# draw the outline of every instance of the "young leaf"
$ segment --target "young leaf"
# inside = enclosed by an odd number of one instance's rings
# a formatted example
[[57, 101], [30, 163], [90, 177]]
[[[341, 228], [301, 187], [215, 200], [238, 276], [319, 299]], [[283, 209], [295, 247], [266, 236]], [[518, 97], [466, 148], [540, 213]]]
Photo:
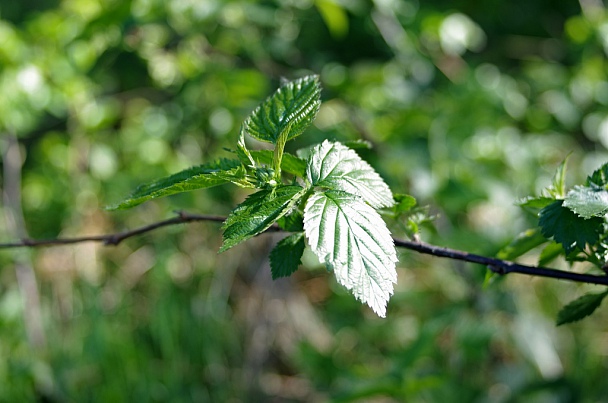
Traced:
[[270, 262], [272, 278], [275, 279], [282, 277], [288, 277], [296, 271], [301, 263], [301, 258], [305, 248], [304, 233], [297, 233], [289, 236], [280, 241], [273, 249], [270, 254]]
[[566, 194], [566, 169], [568, 158], [567, 156], [562, 162], [558, 168], [556, 172], [552, 181], [552, 184], [546, 191], [552, 198], [557, 199], [563, 199]]
[[577, 248], [584, 250], [586, 244], [592, 245], [596, 244], [602, 231], [603, 219], [596, 217], [585, 219], [578, 216], [569, 209], [563, 206], [563, 200], [557, 200], [540, 211], [539, 218], [539, 224], [543, 235], [547, 238], [553, 237], [554, 240], [562, 245], [568, 255]]
[[417, 202], [413, 196], [405, 194], [395, 194], [394, 197], [395, 204], [392, 208], [395, 213], [402, 213], [410, 211], [416, 204]]
[[582, 319], [587, 316], [591, 315], [601, 304], [603, 299], [608, 295], [608, 291], [600, 293], [592, 293], [586, 294], [571, 302], [565, 306], [559, 311], [556, 322], [557, 327], [563, 324], [575, 322]]
[[246, 146], [244, 137], [245, 129], [242, 125], [240, 132], [239, 137], [237, 144], [237, 148], [236, 153], [238, 157], [242, 164], [250, 168], [255, 168], [256, 166], [254, 159], [252, 157], [251, 153]]
[[573, 211], [573, 212], [586, 219], [593, 217], [603, 217], [608, 211], [608, 191], [601, 188], [591, 187], [576, 186], [568, 192], [563, 204], [566, 207]]
[[593, 172], [593, 174], [587, 178], [586, 185], [590, 186], [594, 185], [598, 187], [604, 187], [608, 185], [608, 163], [606, 163], [600, 167], [600, 168]]
[[307, 168], [307, 177], [313, 186], [324, 187], [331, 189], [343, 191], [351, 194], [360, 196], [374, 208], [391, 207], [394, 203], [393, 196], [389, 188], [377, 172], [366, 162], [360, 158], [356, 152], [339, 143], [333, 143], [326, 140], [321, 144], [315, 146], [310, 152]]
[[211, 187], [231, 182], [243, 187], [253, 187], [246, 179], [246, 171], [239, 161], [235, 160], [222, 159], [215, 162], [193, 167], [172, 175], [144, 185], [139, 186], [127, 199], [115, 205], [108, 207], [109, 210], [127, 209], [138, 205], [152, 199], [188, 191]]
[[222, 252], [252, 237], [265, 231], [277, 220], [290, 211], [290, 210], [303, 195], [305, 191], [302, 187], [295, 185], [281, 186], [271, 189], [265, 189], [251, 195], [242, 203], [233, 210], [224, 223], [224, 242], [219, 251]]
[[497, 254], [497, 258], [505, 260], [512, 260], [524, 254], [534, 248], [548, 241], [541, 233], [539, 229], [529, 229], [519, 234], [509, 245], [502, 248]]
[[393, 292], [393, 284], [397, 279], [395, 264], [397, 258], [394, 244], [389, 231], [379, 214], [360, 197], [342, 191], [330, 190], [325, 192], [314, 193], [307, 201], [304, 214], [304, 227], [311, 249], [328, 268], [334, 271], [338, 282], [352, 292], [356, 298], [367, 304], [381, 317], [386, 316], [386, 305]]
[[321, 89], [318, 76], [312, 75], [289, 82], [282, 86], [270, 97], [254, 110], [244, 123], [245, 129], [251, 136], [259, 140], [276, 144], [282, 133], [287, 133], [287, 141], [299, 135], [312, 123], [320, 107], [320, 95]]

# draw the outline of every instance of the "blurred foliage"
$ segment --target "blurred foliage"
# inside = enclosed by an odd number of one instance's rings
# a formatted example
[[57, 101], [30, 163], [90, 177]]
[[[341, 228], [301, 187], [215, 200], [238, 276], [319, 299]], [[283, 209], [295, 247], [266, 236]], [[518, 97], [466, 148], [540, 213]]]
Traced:
[[[36, 238], [113, 232], [166, 218], [176, 209], [226, 215], [248, 193], [217, 188], [158, 200], [129, 212], [107, 213], [101, 207], [117, 201], [140, 183], [227, 155], [223, 149], [237, 139], [238, 123], [286, 77], [290, 79], [315, 72], [321, 75], [324, 102], [314, 127], [290, 145], [294, 150], [328, 138], [341, 141], [368, 140], [375, 148], [360, 152], [383, 175], [396, 193], [410, 193], [432, 208], [437, 232], [422, 233], [425, 240], [478, 253], [493, 254], [536, 219], [515, 207], [517, 199], [547, 187], [555, 169], [570, 151], [570, 179], [579, 181], [608, 159], [608, 15], [600, 0], [575, 2], [525, 1], [498, 2], [387, 0], [206, 0], [32, 0], [0, 2], [0, 152], [5, 152], [7, 135], [18, 136], [25, 161], [22, 180], [23, 208], [29, 235]], [[336, 285], [309, 254], [296, 277], [272, 282], [266, 257], [276, 239], [268, 234], [218, 256], [220, 230], [217, 224], [193, 224], [152, 233], [113, 248], [91, 245], [32, 250], [26, 255], [37, 273], [46, 346], [31, 347], [23, 320], [28, 314], [15, 274], [15, 251], [0, 252], [0, 401], [411, 401], [548, 402], [603, 401], [608, 392], [604, 377], [608, 362], [604, 311], [578, 324], [554, 328], [553, 319], [560, 306], [593, 287], [512, 276], [484, 287], [484, 269], [404, 252], [400, 259], [399, 282], [385, 321], [377, 318]], [[13, 240], [16, 235], [3, 231], [1, 240]], [[8, 228], [1, 213], [0, 228]]]

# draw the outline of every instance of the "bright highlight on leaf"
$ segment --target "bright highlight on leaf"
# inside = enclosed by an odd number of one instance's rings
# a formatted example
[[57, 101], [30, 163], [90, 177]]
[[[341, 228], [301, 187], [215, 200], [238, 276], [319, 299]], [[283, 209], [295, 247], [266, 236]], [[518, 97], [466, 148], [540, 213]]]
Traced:
[[367, 304], [381, 317], [385, 317], [387, 303], [393, 292], [393, 285], [397, 280], [395, 265], [397, 258], [394, 244], [389, 231], [379, 214], [359, 196], [336, 190], [314, 193], [307, 202], [304, 214], [304, 227], [311, 249], [335, 274], [338, 282], [350, 290], [356, 298]]
[[608, 191], [601, 188], [595, 188], [579, 186], [576, 186], [568, 192], [563, 204], [563, 205], [571, 210], [578, 215], [586, 219], [594, 217], [603, 217], [608, 211]]
[[321, 144], [313, 148], [309, 157], [307, 169], [307, 177], [313, 186], [324, 187], [341, 191], [360, 196], [374, 208], [389, 207], [394, 204], [393, 196], [389, 188], [377, 172], [366, 162], [360, 158], [356, 152], [339, 143], [333, 143], [326, 140]]

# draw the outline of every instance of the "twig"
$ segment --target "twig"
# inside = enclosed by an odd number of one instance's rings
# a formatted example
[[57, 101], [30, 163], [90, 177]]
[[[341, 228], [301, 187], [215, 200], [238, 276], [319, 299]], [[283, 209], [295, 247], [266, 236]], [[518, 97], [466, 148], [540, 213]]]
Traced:
[[[436, 246], [422, 242], [394, 239], [396, 246], [415, 251], [423, 254], [480, 264], [486, 266], [495, 273], [503, 275], [510, 273], [518, 273], [533, 276], [567, 280], [575, 282], [602, 285], [608, 285], [608, 275], [597, 275], [583, 274], [550, 268], [538, 267], [520, 264], [509, 261], [478, 255], [458, 250]], [[113, 234], [40, 240], [26, 239], [16, 242], [0, 243], [0, 249], [27, 247], [46, 247], [87, 242], [100, 242], [106, 245], [117, 245], [126, 239], [164, 227], [179, 224], [204, 221], [221, 222], [225, 221], [226, 217], [213, 215], [195, 214], [179, 211], [175, 217], [131, 230]], [[282, 232], [278, 225], [274, 224], [266, 232]]]

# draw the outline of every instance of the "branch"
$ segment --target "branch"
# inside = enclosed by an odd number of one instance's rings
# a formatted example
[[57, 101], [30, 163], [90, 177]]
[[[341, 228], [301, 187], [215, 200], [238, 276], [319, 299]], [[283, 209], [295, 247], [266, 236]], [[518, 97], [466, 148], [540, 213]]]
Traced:
[[[499, 259], [487, 257], [453, 249], [441, 247], [417, 241], [394, 239], [396, 246], [415, 251], [424, 254], [484, 265], [494, 272], [501, 275], [516, 273], [533, 276], [567, 280], [575, 282], [608, 286], [608, 275], [597, 275], [583, 274], [555, 269], [525, 265]], [[0, 243], [0, 249], [27, 247], [44, 247], [73, 244], [87, 242], [100, 242], [106, 245], [117, 245], [126, 239], [164, 227], [179, 224], [204, 221], [221, 222], [225, 221], [226, 217], [213, 215], [195, 214], [184, 212], [178, 212], [176, 217], [161, 221], [132, 230], [111, 234], [66, 238], [61, 238], [42, 240], [24, 239], [18, 242]], [[282, 232], [278, 225], [274, 224], [266, 232]]]

